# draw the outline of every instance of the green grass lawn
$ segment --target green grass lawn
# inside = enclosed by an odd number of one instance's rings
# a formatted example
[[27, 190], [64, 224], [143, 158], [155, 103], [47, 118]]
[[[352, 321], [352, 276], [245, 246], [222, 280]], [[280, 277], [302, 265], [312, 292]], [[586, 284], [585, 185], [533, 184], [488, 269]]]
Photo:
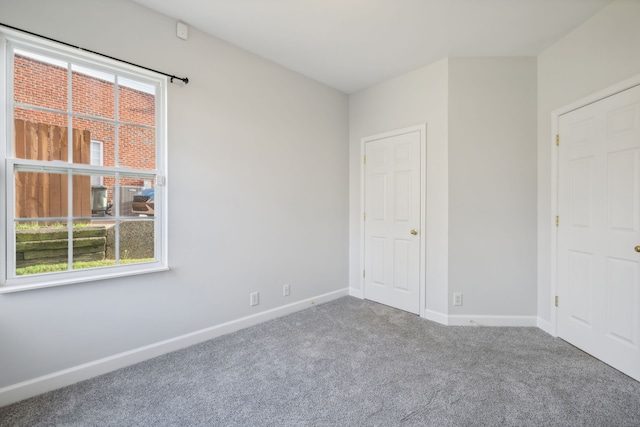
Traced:
[[[67, 224], [56, 222], [58, 223], [50, 224], [28, 223], [16, 223], [16, 230], [28, 230], [51, 229], [55, 229], [66, 228]], [[89, 222], [79, 222], [73, 224], [73, 228], [84, 227], [88, 227], [94, 225]]]
[[[16, 275], [28, 275], [65, 271], [69, 268], [67, 263], [58, 263], [56, 264], [43, 264], [32, 266], [16, 268]], [[77, 261], [73, 263], [73, 270], [110, 266], [115, 265], [115, 260], [104, 260], [100, 261]], [[144, 258], [142, 259], [121, 259], [119, 264], [127, 264], [147, 262], [153, 261], [153, 258]]]

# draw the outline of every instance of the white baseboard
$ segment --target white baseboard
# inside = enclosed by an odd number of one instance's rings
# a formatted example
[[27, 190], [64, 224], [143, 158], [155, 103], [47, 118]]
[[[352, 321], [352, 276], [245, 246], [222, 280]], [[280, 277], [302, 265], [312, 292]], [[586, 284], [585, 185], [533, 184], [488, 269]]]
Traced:
[[364, 299], [364, 293], [362, 289], [358, 289], [350, 287], [349, 288], [349, 295], [360, 299]]
[[438, 312], [431, 310], [425, 309], [424, 316], [425, 319], [433, 321], [439, 323], [443, 325], [449, 325], [448, 315]]
[[555, 337], [557, 336], [557, 334], [555, 328], [552, 324], [552, 323], [546, 320], [539, 317], [537, 317], [537, 327], [541, 329], [551, 335]]
[[498, 315], [494, 316], [488, 315], [448, 315], [448, 324], [456, 326], [498, 326], [521, 327], [537, 327], [537, 316], [502, 316]]
[[444, 325], [459, 326], [497, 326], [520, 327], [533, 327], [538, 326], [537, 322], [538, 318], [534, 316], [527, 316], [475, 315], [449, 315], [431, 310], [425, 310], [424, 318]]
[[81, 381], [177, 350], [280, 317], [308, 308], [314, 305], [328, 302], [349, 295], [349, 289], [345, 288], [340, 290], [321, 295], [259, 313], [156, 343], [83, 364], [19, 383], [0, 388], [0, 407]]

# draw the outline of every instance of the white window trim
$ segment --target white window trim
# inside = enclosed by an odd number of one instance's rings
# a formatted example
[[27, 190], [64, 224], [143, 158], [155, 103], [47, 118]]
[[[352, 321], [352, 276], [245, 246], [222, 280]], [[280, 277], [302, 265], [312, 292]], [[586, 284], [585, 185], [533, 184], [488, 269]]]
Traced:
[[[4, 89], [0, 91], [0, 129], [5, 129], [5, 134], [0, 136], [0, 169], [0, 198], [3, 202], [0, 214], [0, 241], [6, 243], [0, 245], [0, 293], [4, 293], [108, 279], [168, 270], [168, 248], [167, 243], [168, 227], [167, 166], [166, 125], [167, 109], [166, 98], [168, 79], [157, 74], [132, 66], [32, 36], [25, 35], [17, 31], [0, 29], [0, 83]], [[141, 171], [123, 167], [117, 168], [64, 164], [66, 170], [90, 170], [116, 173], [116, 175], [148, 175], [156, 181], [155, 203], [162, 215], [154, 217], [155, 261], [146, 263], [118, 265], [114, 266], [15, 277], [15, 237], [14, 216], [15, 196], [14, 167], [18, 164], [40, 168], [51, 166], [51, 162], [31, 161], [20, 159], [13, 159], [13, 154], [9, 152], [13, 145], [13, 117], [8, 117], [13, 111], [13, 70], [8, 62], [8, 49], [12, 46], [55, 58], [73, 58], [73, 63], [93, 69], [115, 74], [134, 81], [143, 81], [156, 87], [156, 171]], [[115, 241], [119, 241], [118, 230]]]

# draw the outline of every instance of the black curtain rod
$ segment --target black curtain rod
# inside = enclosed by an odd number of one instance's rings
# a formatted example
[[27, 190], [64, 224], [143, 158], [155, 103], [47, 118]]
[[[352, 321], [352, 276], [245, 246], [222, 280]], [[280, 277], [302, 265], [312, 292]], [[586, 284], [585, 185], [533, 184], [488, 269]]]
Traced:
[[11, 26], [6, 24], [0, 23], [0, 26], [19, 31], [30, 35], [35, 36], [64, 45], [70, 47], [74, 48], [120, 62], [137, 67], [163, 75], [169, 77], [172, 84], [175, 80], [179, 80], [186, 84], [190, 83], [187, 77], [182, 78], [147, 67], [143, 66], [124, 60], [94, 51], [87, 49], [58, 40], [35, 33], [26, 30]]

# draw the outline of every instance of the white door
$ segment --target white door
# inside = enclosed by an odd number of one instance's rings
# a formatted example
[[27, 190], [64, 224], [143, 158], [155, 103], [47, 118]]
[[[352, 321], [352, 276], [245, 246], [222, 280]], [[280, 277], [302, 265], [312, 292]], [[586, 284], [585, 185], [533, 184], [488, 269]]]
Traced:
[[421, 130], [414, 130], [409, 132], [384, 137], [365, 140], [364, 191], [364, 297], [368, 299], [413, 313], [419, 314], [420, 266], [420, 244], [421, 146]]
[[559, 117], [558, 200], [559, 213], [557, 276], [557, 332], [560, 337], [634, 378], [640, 380], [640, 222], [640, 85], [563, 115]]

